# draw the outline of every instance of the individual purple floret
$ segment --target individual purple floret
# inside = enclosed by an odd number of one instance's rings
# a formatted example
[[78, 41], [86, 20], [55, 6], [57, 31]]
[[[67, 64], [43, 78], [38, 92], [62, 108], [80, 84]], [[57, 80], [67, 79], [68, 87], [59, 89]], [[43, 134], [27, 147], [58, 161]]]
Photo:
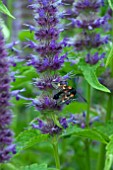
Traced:
[[59, 122], [60, 122], [61, 126], [65, 129], [68, 127], [68, 123], [66, 118], [61, 118]]
[[2, 34], [2, 30], [0, 27], [0, 163], [2, 163], [9, 160], [11, 158], [12, 154], [15, 154], [15, 145], [12, 144], [13, 140], [14, 133], [7, 127], [10, 125], [12, 118], [12, 113], [9, 107], [10, 107], [10, 99], [11, 95], [10, 90], [10, 85], [11, 79], [9, 73], [9, 69], [10, 63], [7, 56], [7, 51], [6, 53], [4, 46], [5, 48], [4, 38]]

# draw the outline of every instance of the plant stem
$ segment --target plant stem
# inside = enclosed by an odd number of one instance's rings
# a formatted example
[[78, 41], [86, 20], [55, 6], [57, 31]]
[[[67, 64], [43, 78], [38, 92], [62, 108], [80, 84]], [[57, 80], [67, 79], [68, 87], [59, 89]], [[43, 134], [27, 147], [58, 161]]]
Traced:
[[[89, 127], [90, 117], [90, 112], [91, 98], [91, 87], [89, 83], [87, 86], [87, 110], [86, 121], [87, 129]], [[85, 142], [86, 156], [86, 169], [89, 170], [90, 170], [90, 143], [89, 139], [86, 139]]]
[[90, 143], [89, 139], [87, 139], [86, 138], [85, 143], [86, 157], [86, 170], [90, 170]]
[[[10, 33], [12, 36], [12, 29], [13, 19], [11, 17], [7, 17], [7, 26], [10, 32]], [[9, 0], [11, 1], [7, 1], [7, 5], [8, 9], [12, 15], [13, 13], [13, 0]], [[10, 42], [11, 38], [11, 37], [10, 35], [9, 40]]]
[[110, 120], [112, 111], [112, 94], [110, 93], [108, 97], [109, 97], [108, 100], [107, 108], [107, 112], [105, 121], [106, 123]]
[[[105, 157], [106, 152], [105, 149], [106, 145], [102, 143], [101, 143], [100, 147], [100, 151], [97, 164], [97, 170], [103, 170], [104, 169]], [[109, 96], [108, 100], [107, 107], [107, 111], [106, 114], [105, 123], [106, 123], [110, 120], [112, 111], [112, 94], [109, 94], [108, 98]]]
[[90, 112], [91, 98], [91, 87], [88, 83], [87, 94], [87, 109], [86, 122], [88, 128], [89, 126], [90, 116]]
[[60, 170], [60, 161], [58, 151], [58, 142], [56, 138], [56, 135], [54, 138], [54, 141], [52, 145], [53, 145], [54, 156], [56, 164], [56, 168], [59, 170]]

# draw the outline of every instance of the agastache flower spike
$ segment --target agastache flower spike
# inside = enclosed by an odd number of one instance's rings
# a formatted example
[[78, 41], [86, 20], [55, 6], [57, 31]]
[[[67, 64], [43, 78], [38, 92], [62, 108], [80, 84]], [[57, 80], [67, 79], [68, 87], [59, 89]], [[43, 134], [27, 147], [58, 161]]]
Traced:
[[[34, 78], [33, 83], [41, 92], [40, 96], [36, 96], [36, 98], [32, 100], [32, 104], [36, 109], [37, 110], [41, 112], [41, 115], [46, 117], [46, 120], [44, 121], [38, 119], [38, 125], [34, 123], [33, 122], [32, 127], [38, 129], [43, 133], [48, 133], [51, 135], [57, 134], [64, 128], [62, 125], [62, 128], [57, 125], [56, 126], [56, 122], [54, 122], [53, 118], [56, 114], [59, 117], [58, 113], [62, 110], [63, 106], [66, 102], [65, 103], [61, 103], [54, 99], [54, 96], [57, 91], [58, 94], [58, 89], [54, 87], [53, 83], [54, 84], [57, 84], [61, 82], [66, 82], [71, 76], [71, 72], [66, 75], [62, 77], [58, 74], [58, 71], [62, 66], [67, 58], [67, 54], [61, 54], [62, 50], [66, 45], [67, 47], [67, 39], [65, 39], [60, 42], [58, 41], [59, 37], [59, 35], [63, 30], [59, 21], [62, 16], [59, 11], [57, 7], [61, 4], [61, 1], [51, 0], [37, 0], [33, 1], [29, 1], [32, 3], [33, 2], [35, 3], [28, 6], [34, 11], [34, 17], [36, 24], [37, 27], [33, 27], [32, 31], [36, 32], [35, 33], [35, 42], [29, 40], [26, 46], [32, 48], [30, 49], [34, 49], [35, 53], [35, 55], [31, 54], [30, 56], [29, 54], [29, 58], [27, 61], [27, 66], [32, 65], [36, 70], [39, 76], [38, 78]], [[29, 24], [30, 32], [32, 27]], [[51, 114], [53, 114], [53, 116], [50, 120]], [[38, 54], [37, 56], [36, 54], [37, 52]]]
[[9, 101], [11, 96], [10, 89], [10, 84], [11, 78], [9, 74], [9, 66], [10, 64], [7, 57], [7, 51], [6, 53], [4, 46], [5, 48], [4, 38], [2, 34], [2, 30], [0, 27], [0, 163], [2, 163], [9, 160], [11, 158], [12, 154], [15, 154], [15, 145], [13, 143], [13, 138], [14, 134], [13, 133], [9, 128], [10, 122], [11, 124], [12, 117], [12, 113], [9, 107], [11, 106], [10, 101]]
[[[73, 10], [74, 8], [77, 14], [78, 12], [78, 14], [76, 18], [69, 18], [68, 16], [69, 21], [71, 21], [71, 23], [67, 24], [70, 26], [71, 24], [72, 28], [79, 28], [81, 32], [72, 39], [72, 43], [75, 48], [75, 50], [79, 51], [88, 49], [86, 50], [88, 51], [88, 55], [86, 55], [85, 60], [88, 63], [92, 65], [92, 64], [96, 64], [97, 62], [105, 57], [105, 54], [96, 54], [98, 53], [92, 54], [91, 49], [97, 49], [101, 47], [103, 45], [107, 43], [108, 43], [108, 36], [103, 36], [98, 33], [97, 32], [96, 28], [100, 28], [104, 27], [105, 24], [108, 23], [108, 19], [109, 19], [108, 15], [103, 16], [99, 16], [99, 11], [101, 6], [103, 6], [103, 1], [101, 0], [91, 0], [93, 1], [87, 0], [80, 0], [73, 3]], [[96, 30], [96, 33], [95, 31]]]

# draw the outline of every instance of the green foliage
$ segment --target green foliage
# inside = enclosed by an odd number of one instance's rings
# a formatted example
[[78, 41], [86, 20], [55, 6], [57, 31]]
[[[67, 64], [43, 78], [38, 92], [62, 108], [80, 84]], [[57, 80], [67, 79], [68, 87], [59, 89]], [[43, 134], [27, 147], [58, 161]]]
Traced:
[[111, 136], [113, 133], [113, 122], [112, 121], [110, 122], [97, 125], [99, 124], [95, 124], [94, 129], [95, 129], [99, 132], [104, 134], [108, 139], [110, 135]]
[[35, 164], [31, 164], [33, 165], [24, 166], [26, 167], [21, 167], [20, 170], [58, 170], [54, 168], [47, 168], [47, 164], [40, 164], [42, 165]]
[[113, 5], [112, 2], [113, 4], [112, 0], [108, 0], [108, 3], [111, 9], [113, 10]]
[[13, 89], [17, 89], [21, 87], [24, 87], [25, 89], [25, 87], [30, 85], [31, 84], [30, 80], [31, 82], [33, 77], [34, 78], [37, 77], [37, 74], [34, 68], [29, 66], [29, 70], [28, 67], [23, 67], [17, 66], [20, 68], [19, 71], [19, 75], [21, 75], [21, 76], [19, 79], [18, 77], [16, 81], [12, 83], [13, 87]]
[[48, 135], [43, 134], [45, 135], [39, 133], [38, 130], [31, 129], [27, 129], [29, 130], [26, 130], [22, 132], [17, 136], [16, 141], [17, 149], [16, 147], [17, 151], [17, 154], [24, 149], [26, 149], [36, 144], [37, 143], [38, 143], [42, 142], [47, 141]]
[[110, 66], [112, 62], [113, 64], [113, 45], [112, 47], [107, 58], [106, 63], [106, 68], [109, 64]]
[[104, 170], [110, 170], [111, 167], [113, 162], [113, 135], [111, 135], [110, 138], [110, 142], [107, 144], [106, 149], [107, 150], [106, 155], [105, 167]]
[[84, 77], [89, 84], [94, 88], [101, 91], [108, 92], [109, 94], [110, 90], [106, 88], [106, 87], [99, 83], [98, 79], [96, 75], [96, 67], [94, 66], [95, 67], [88, 65], [90, 64], [86, 64], [85, 62], [80, 63], [80, 66], [79, 66], [82, 71], [82, 72], [84, 76]]
[[32, 40], [34, 40], [34, 33], [29, 31], [30, 30], [22, 30], [21, 33], [20, 31], [18, 36], [21, 41]]
[[10, 12], [7, 8], [3, 3], [2, 0], [0, 0], [0, 12], [4, 13], [5, 14], [14, 19], [16, 18], [10, 13]]
[[87, 103], [73, 102], [68, 105], [66, 105], [62, 112], [63, 114], [76, 113], [80, 113], [86, 110], [87, 107]]
[[4, 35], [5, 38], [8, 39], [10, 35], [10, 33], [8, 28], [3, 22], [2, 27], [2, 31]]
[[69, 136], [76, 135], [78, 136], [87, 138], [92, 140], [96, 140], [106, 144], [107, 143], [106, 138], [106, 137], [94, 129], [90, 129], [84, 128], [86, 129], [79, 128], [75, 126], [70, 126], [65, 132], [62, 136], [61, 134], [61, 137]]

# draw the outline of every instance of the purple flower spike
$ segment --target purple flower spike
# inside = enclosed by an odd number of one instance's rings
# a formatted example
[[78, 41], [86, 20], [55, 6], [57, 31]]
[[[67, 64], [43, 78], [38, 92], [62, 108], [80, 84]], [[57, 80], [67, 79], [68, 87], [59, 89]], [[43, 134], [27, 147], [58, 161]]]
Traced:
[[12, 118], [12, 113], [9, 107], [11, 105], [9, 101], [11, 96], [10, 89], [10, 84], [11, 78], [9, 74], [9, 68], [10, 64], [7, 58], [7, 51], [6, 53], [4, 46], [5, 48], [4, 38], [2, 34], [2, 30], [0, 27], [0, 163], [3, 163], [9, 160], [15, 152], [14, 153], [14, 148], [16, 148], [11, 146], [15, 146], [12, 144], [13, 140], [13, 132], [7, 127], [10, 125]]
[[[79, 28], [79, 33], [75, 35], [75, 37], [71, 39], [71, 41], [70, 45], [72, 45], [74, 46], [76, 51], [80, 51], [84, 50], [91, 53], [93, 49], [100, 51], [100, 46], [107, 44], [109, 39], [108, 36], [104, 36], [100, 35], [101, 30], [104, 29], [109, 30], [109, 21], [111, 13], [111, 10], [109, 14], [108, 13], [104, 15], [98, 12], [102, 11], [99, 9], [104, 5], [104, 1], [102, 0], [76, 0], [75, 2], [74, 0], [72, 11], [76, 14], [78, 15], [74, 16], [73, 14], [73, 17], [68, 15], [68, 19], [70, 22], [66, 25], [65, 29], [68, 29], [68, 27], [74, 28], [78, 30]], [[91, 54], [87, 54], [86, 58], [86, 62], [92, 64], [92, 65], [97, 63], [97, 62], [103, 58], [104, 58], [105, 54], [102, 54], [102, 56], [97, 53], [96, 53], [92, 55]], [[68, 45], [69, 47], [69, 44]]]
[[[33, 2], [35, 2], [36, 3], [30, 5], [30, 9], [34, 10], [34, 18], [37, 26], [37, 30], [33, 27], [29, 27], [31, 31], [34, 31], [35, 38], [36, 42], [30, 41], [25, 45], [35, 50], [35, 55], [28, 55], [27, 61], [27, 65], [31, 66], [31, 65], [35, 68], [38, 73], [39, 77], [32, 80], [34, 80], [33, 84], [41, 90], [41, 95], [30, 101], [32, 101], [32, 105], [36, 108], [36, 110], [40, 111], [43, 116], [46, 115], [46, 121], [45, 121], [38, 119], [36, 124], [34, 123], [33, 122], [32, 127], [41, 131], [41, 133], [48, 134], [52, 135], [59, 134], [64, 127], [65, 130], [68, 126], [67, 120], [65, 118], [61, 118], [61, 119], [58, 117], [59, 124], [61, 126], [56, 125], [53, 119], [54, 115], [52, 116], [50, 115], [55, 114], [59, 115], [58, 114], [62, 109], [63, 105], [68, 103], [68, 105], [70, 101], [67, 101], [63, 103], [61, 99], [57, 100], [54, 96], [59, 92], [59, 86], [58, 86], [60, 82], [67, 84], [67, 80], [71, 78], [72, 74], [70, 73], [66, 74], [65, 76], [61, 77], [57, 72], [62, 66], [67, 58], [67, 52], [66, 54], [62, 54], [62, 49], [68, 45], [68, 38], [64, 38], [61, 42], [58, 41], [59, 37], [59, 35], [64, 29], [65, 28], [61, 28], [60, 19], [62, 16], [58, 10], [59, 5], [62, 5], [61, 1], [51, 0], [38, 0]], [[63, 96], [59, 96], [59, 98], [61, 97]]]

